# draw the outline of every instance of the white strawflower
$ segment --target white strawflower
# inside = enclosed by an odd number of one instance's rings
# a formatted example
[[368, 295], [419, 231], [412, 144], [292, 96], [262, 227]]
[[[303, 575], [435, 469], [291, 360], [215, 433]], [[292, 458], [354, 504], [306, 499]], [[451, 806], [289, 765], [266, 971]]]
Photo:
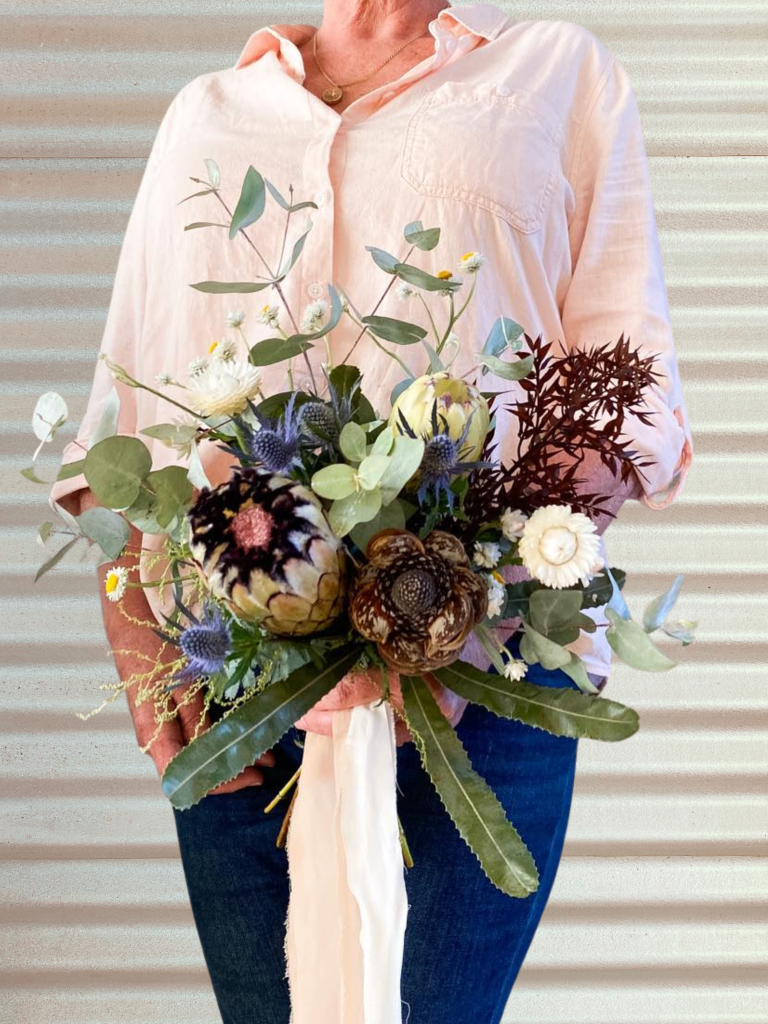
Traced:
[[235, 341], [230, 338], [225, 338], [212, 344], [210, 349], [210, 353], [214, 359], [224, 361], [229, 361], [235, 358], [237, 351], [237, 346]]
[[233, 415], [243, 411], [247, 405], [247, 401], [257, 395], [261, 382], [261, 374], [258, 368], [243, 360], [214, 360], [202, 370], [192, 377], [187, 387], [188, 404], [203, 417], [218, 415]]
[[193, 360], [188, 364], [188, 372], [191, 377], [194, 377], [206, 371], [209, 365], [209, 360], [205, 357], [201, 357]]
[[162, 387], [171, 385], [174, 381], [172, 376], [169, 372], [165, 371], [161, 371], [156, 375], [155, 380], [158, 386]]
[[233, 328], [238, 328], [244, 323], [246, 316], [245, 311], [228, 311], [226, 318], [226, 326]]
[[328, 304], [324, 299], [320, 299], [306, 305], [300, 325], [300, 330], [304, 333], [313, 333], [319, 329], [328, 312]]
[[460, 265], [460, 269], [464, 272], [469, 274], [476, 273], [485, 261], [485, 257], [477, 251], [472, 251], [467, 253], [461, 258]]
[[395, 290], [397, 298], [402, 301], [406, 301], [413, 296], [414, 290], [409, 286], [407, 282], [401, 280], [396, 286]]
[[503, 579], [498, 573], [487, 574], [486, 578], [488, 589], [488, 603], [487, 618], [493, 618], [501, 614], [506, 602], [506, 588]]
[[600, 543], [595, 524], [585, 514], [572, 512], [569, 505], [549, 505], [537, 509], [526, 522], [518, 547], [518, 553], [530, 575], [551, 588], [559, 589], [571, 586], [579, 582], [586, 586], [592, 577], [604, 564], [599, 548]]
[[266, 303], [261, 308], [257, 316], [258, 321], [271, 327], [279, 327], [279, 322], [280, 306]]
[[125, 567], [117, 566], [113, 566], [108, 571], [105, 578], [104, 587], [106, 597], [113, 602], [119, 602], [124, 595], [128, 579], [128, 571]]
[[527, 670], [527, 665], [524, 661], [511, 658], [508, 658], [505, 665], [503, 674], [508, 679], [512, 681], [520, 681], [525, 677]]
[[517, 509], [506, 509], [501, 517], [501, 526], [502, 532], [505, 538], [511, 541], [517, 540], [521, 536], [528, 518], [526, 514]]
[[498, 564], [502, 553], [499, 544], [495, 542], [476, 542], [474, 552], [474, 561], [479, 567], [492, 569]]

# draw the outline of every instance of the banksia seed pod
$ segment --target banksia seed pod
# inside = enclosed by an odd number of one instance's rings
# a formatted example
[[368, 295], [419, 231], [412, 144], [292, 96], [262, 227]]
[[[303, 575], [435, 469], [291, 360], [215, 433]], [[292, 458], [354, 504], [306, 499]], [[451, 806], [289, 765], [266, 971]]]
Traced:
[[367, 547], [368, 562], [351, 585], [349, 611], [352, 624], [363, 637], [377, 643], [379, 653], [389, 667], [403, 674], [418, 674], [446, 666], [457, 659], [471, 631], [486, 615], [488, 600], [487, 584], [472, 568], [462, 543], [451, 534], [435, 530], [423, 541], [407, 530], [387, 529], [374, 536]]
[[213, 489], [204, 488], [188, 513], [191, 530], [190, 549], [213, 596], [223, 600], [240, 618], [261, 623], [269, 632], [283, 636], [307, 635], [327, 629], [343, 609], [345, 590], [345, 555], [343, 546], [330, 527], [319, 500], [311, 491], [295, 481], [257, 469], [237, 469], [228, 482]]

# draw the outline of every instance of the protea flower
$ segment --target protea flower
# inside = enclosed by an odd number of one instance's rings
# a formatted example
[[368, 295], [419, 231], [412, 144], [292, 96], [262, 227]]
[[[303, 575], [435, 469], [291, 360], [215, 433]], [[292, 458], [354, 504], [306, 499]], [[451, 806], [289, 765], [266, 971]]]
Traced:
[[345, 586], [345, 558], [343, 546], [331, 529], [319, 501], [310, 490], [290, 479], [256, 469], [238, 469], [223, 486], [203, 489], [188, 514], [191, 530], [190, 549], [212, 594], [227, 603], [235, 614], [247, 620], [260, 622], [270, 633], [286, 636], [312, 634], [326, 629], [342, 611]]
[[391, 411], [389, 421], [391, 428], [397, 432], [404, 432], [404, 423], [418, 436], [428, 440], [439, 431], [446, 434], [455, 442], [461, 442], [458, 456], [465, 462], [470, 462], [478, 458], [483, 448], [490, 425], [490, 415], [488, 403], [478, 389], [462, 380], [452, 377], [446, 370], [417, 378], [396, 400]]
[[376, 642], [381, 656], [391, 669], [406, 674], [418, 674], [445, 666], [455, 661], [474, 626], [484, 619], [488, 605], [488, 591], [485, 579], [473, 571], [462, 543], [454, 535], [435, 530], [423, 541], [407, 530], [387, 529], [373, 537], [367, 548], [368, 561], [351, 586], [349, 612], [352, 624], [364, 638]]

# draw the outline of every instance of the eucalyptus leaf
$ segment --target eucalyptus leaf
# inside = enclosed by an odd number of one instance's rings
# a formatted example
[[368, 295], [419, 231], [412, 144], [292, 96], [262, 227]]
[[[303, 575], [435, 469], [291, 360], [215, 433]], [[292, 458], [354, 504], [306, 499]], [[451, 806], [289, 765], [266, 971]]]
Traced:
[[578, 622], [582, 601], [582, 596], [580, 592], [567, 590], [553, 590], [548, 588], [536, 590], [531, 594], [529, 600], [529, 615], [531, 623], [537, 631], [547, 637], [553, 632], [560, 630], [567, 626], [576, 626], [578, 635]]
[[[561, 668], [570, 661], [571, 652], [535, 630], [526, 620], [524, 638], [527, 638], [526, 650], [534, 654], [537, 661], [531, 663], [540, 662], [545, 669], [552, 670]], [[524, 659], [528, 662], [528, 658], [523, 655]], [[521, 655], [523, 650], [521, 640]]]
[[53, 522], [47, 521], [42, 524], [38, 530], [37, 537], [38, 542], [42, 545], [45, 545], [50, 536], [54, 526]]
[[394, 274], [396, 266], [398, 262], [397, 258], [379, 248], [372, 246], [365, 246], [366, 250], [370, 252], [375, 263], [383, 270], [387, 273]]
[[147, 446], [138, 438], [126, 436], [107, 437], [90, 448], [85, 458], [84, 473], [89, 486], [100, 504], [108, 508], [119, 509], [130, 506], [138, 495], [142, 482], [151, 470], [152, 458]]
[[695, 638], [694, 631], [699, 622], [688, 620], [667, 621], [661, 627], [664, 633], [675, 639], [679, 640], [684, 647], [692, 643]]
[[192, 424], [163, 423], [140, 429], [140, 433], [158, 440], [167, 447], [180, 448], [187, 446], [193, 441], [197, 433], [197, 426]]
[[585, 666], [581, 659], [571, 652], [571, 657], [569, 661], [561, 666], [561, 670], [569, 676], [584, 693], [596, 695], [600, 693], [598, 689], [590, 679]]
[[350, 532], [351, 539], [364, 554], [371, 539], [384, 529], [403, 529], [406, 524], [405, 510], [401, 501], [395, 500], [387, 506], [382, 506], [376, 516], [370, 521], [363, 523], [358, 523]]
[[192, 444], [189, 456], [187, 470], [187, 477], [194, 487], [199, 489], [211, 487], [211, 483], [206, 474], [200, 457], [199, 448], [198, 444]]
[[46, 442], [51, 440], [60, 426], [65, 422], [68, 415], [67, 405], [61, 395], [55, 392], [47, 392], [39, 397], [34, 409], [32, 419], [32, 428], [35, 435], [41, 442]]
[[143, 484], [153, 492], [156, 511], [155, 515], [161, 526], [167, 526], [171, 520], [185, 512], [193, 491], [193, 486], [188, 477], [187, 470], [181, 466], [167, 466], [160, 470], [149, 473]]
[[360, 486], [365, 490], [370, 490], [378, 486], [384, 473], [387, 469], [390, 463], [390, 457], [381, 455], [368, 455], [363, 460], [358, 468], [357, 477]]
[[363, 427], [356, 423], [350, 421], [342, 429], [339, 436], [339, 446], [342, 453], [350, 462], [359, 463], [366, 457], [367, 449], [367, 436]]
[[390, 405], [394, 405], [397, 399], [410, 385], [414, 383], [414, 378], [406, 377], [393, 387], [390, 397]]
[[417, 343], [426, 337], [427, 331], [421, 326], [394, 318], [376, 315], [362, 316], [362, 322], [366, 324], [373, 334], [386, 341], [400, 345], [409, 345]]
[[503, 379], [513, 381], [520, 380], [528, 376], [533, 366], [533, 360], [531, 356], [525, 356], [512, 363], [506, 362], [493, 355], [480, 353], [476, 355], [478, 363]]
[[461, 287], [463, 282], [457, 278], [444, 279], [430, 274], [410, 264], [398, 262], [395, 266], [395, 273], [403, 280], [427, 291], [455, 291]]
[[519, 834], [506, 816], [505, 810], [485, 780], [475, 771], [459, 738], [440, 710], [425, 681], [418, 677], [402, 676], [401, 682], [406, 719], [423, 764], [441, 800], [463, 839], [477, 857], [484, 872], [495, 886], [510, 896], [523, 898], [538, 889], [539, 879], [534, 860]]
[[356, 492], [357, 482], [357, 476], [354, 468], [344, 463], [340, 463], [323, 467], [314, 474], [311, 481], [312, 490], [321, 497], [334, 500], [344, 498]]
[[308, 219], [306, 229], [294, 243], [291, 251], [279, 271], [278, 277], [281, 279], [286, 276], [297, 261], [302, 252], [308, 235], [312, 227], [312, 222]]
[[381, 431], [371, 447], [369, 453], [371, 455], [389, 455], [394, 444], [395, 436], [391, 429], [387, 428]]
[[622, 661], [634, 668], [646, 671], [666, 671], [674, 667], [676, 663], [665, 655], [653, 642], [647, 632], [636, 622], [624, 618], [611, 607], [607, 607], [605, 613], [610, 623], [606, 633], [606, 638], [612, 649]]
[[283, 680], [272, 683], [221, 719], [182, 749], [169, 763], [162, 776], [162, 789], [175, 808], [185, 809], [197, 803], [216, 786], [233, 778], [278, 742], [293, 724], [327, 693], [352, 669], [359, 658], [359, 648], [344, 648], [331, 651], [321, 669], [312, 664], [303, 666]]
[[273, 281], [257, 282], [231, 282], [204, 281], [191, 284], [189, 286], [204, 293], [217, 294], [245, 294], [258, 292], [272, 286]]
[[266, 200], [265, 184], [262, 176], [253, 166], [249, 166], [244, 178], [240, 196], [231, 220], [229, 232], [230, 240], [234, 238], [239, 230], [243, 229], [256, 222], [264, 212]]
[[106, 398], [100, 419], [90, 438], [89, 443], [91, 447], [107, 437], [111, 437], [117, 434], [119, 416], [121, 404], [117, 389], [113, 386]]
[[212, 222], [192, 222], [185, 225], [184, 230], [186, 231], [214, 226], [222, 228], [227, 228], [230, 226], [226, 223]]
[[34, 483], [49, 486], [51, 482], [42, 479], [37, 476], [35, 465], [20, 470], [21, 475], [30, 481]]
[[56, 478], [57, 481], [70, 479], [85, 471], [85, 458], [66, 463], [61, 466]]
[[302, 336], [295, 335], [286, 339], [281, 337], [269, 338], [256, 343], [250, 349], [249, 361], [254, 365], [259, 366], [273, 365], [301, 354], [315, 347]]
[[220, 170], [215, 160], [209, 158], [205, 158], [204, 161], [209, 177], [210, 184], [214, 188], [219, 188], [221, 184], [221, 177]]
[[611, 609], [625, 620], [631, 620], [631, 613], [628, 607], [621, 591], [617, 580], [610, 568], [606, 565], [603, 569], [611, 584], [611, 596], [606, 606], [606, 609]]
[[422, 338], [422, 345], [427, 355], [429, 362], [429, 368], [431, 373], [438, 373], [445, 370], [445, 366], [434, 348], [429, 342]]
[[666, 592], [650, 602], [644, 610], [643, 619], [643, 626], [646, 632], [652, 632], [661, 626], [666, 620], [675, 604], [684, 581], [684, 574], [679, 574], [671, 586]]
[[76, 517], [79, 527], [83, 534], [96, 543], [109, 558], [114, 560], [119, 557], [130, 537], [130, 525], [121, 515], [106, 508], [96, 506], [88, 509]]
[[380, 482], [380, 486], [382, 490], [383, 504], [387, 505], [397, 497], [400, 492], [418, 470], [422, 460], [425, 446], [422, 438], [411, 438], [406, 435], [397, 435], [390, 459], [390, 463]]
[[417, 221], [407, 224], [404, 230], [404, 236], [407, 241], [424, 251], [430, 251], [436, 247], [440, 238], [440, 228], [436, 228], [424, 229], [421, 221]]
[[361, 490], [333, 502], [328, 514], [329, 522], [335, 534], [340, 537], [346, 536], [356, 525], [370, 521], [377, 515], [382, 505], [382, 495], [379, 487], [369, 491]]
[[40, 566], [34, 578], [34, 582], [37, 582], [42, 576], [56, 566], [73, 546], [82, 538], [77, 536], [62, 546], [53, 556]]
[[507, 317], [499, 316], [493, 323], [485, 342], [482, 351], [483, 356], [499, 356], [506, 350], [519, 351], [521, 346], [520, 337], [523, 332], [523, 328], [513, 320]]
[[483, 672], [469, 663], [458, 661], [433, 673], [440, 682], [460, 696], [474, 703], [480, 704], [499, 716], [512, 719], [558, 736], [609, 741], [623, 740], [636, 732], [639, 726], [637, 712], [623, 705], [600, 697], [587, 696], [568, 687], [552, 687], [533, 684], [524, 680], [511, 681], [502, 676]]

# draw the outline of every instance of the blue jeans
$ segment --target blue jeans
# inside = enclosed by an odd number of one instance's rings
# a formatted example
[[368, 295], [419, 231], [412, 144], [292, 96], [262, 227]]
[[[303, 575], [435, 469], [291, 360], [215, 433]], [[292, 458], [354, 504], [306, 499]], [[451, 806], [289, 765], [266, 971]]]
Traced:
[[[497, 716], [471, 703], [456, 728], [473, 764], [492, 787], [532, 853], [540, 874], [540, 888], [525, 899], [510, 898], [491, 885], [445, 812], [411, 742], [398, 748], [397, 760], [399, 812], [415, 863], [405, 874], [409, 905], [402, 976], [403, 1021], [409, 1024], [498, 1024], [550, 893], [561, 854], [570, 807], [577, 743]], [[198, 933], [224, 1024], [289, 1024], [289, 1001], [283, 949], [288, 892], [286, 852], [274, 846], [286, 803], [265, 815], [263, 808], [300, 764], [301, 752], [295, 741], [303, 735], [293, 727], [276, 747], [276, 767], [264, 769], [265, 785], [206, 798], [189, 810], [174, 812], [183, 865]], [[565, 674], [534, 667], [527, 674], [531, 681], [553, 686], [574, 686]]]

